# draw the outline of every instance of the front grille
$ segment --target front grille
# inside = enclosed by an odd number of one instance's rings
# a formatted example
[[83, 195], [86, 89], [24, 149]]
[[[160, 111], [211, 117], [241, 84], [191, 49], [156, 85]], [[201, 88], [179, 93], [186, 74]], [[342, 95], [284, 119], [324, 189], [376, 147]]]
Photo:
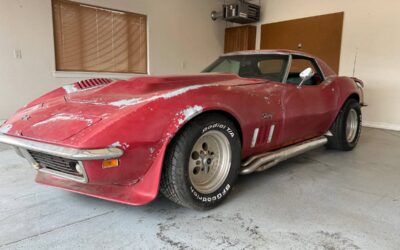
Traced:
[[58, 172], [78, 177], [83, 177], [83, 175], [78, 172], [76, 168], [77, 164], [79, 164], [79, 162], [75, 160], [72, 160], [59, 157], [50, 155], [43, 153], [32, 151], [28, 151], [29, 153], [35, 161], [39, 164], [41, 168], [49, 169]]

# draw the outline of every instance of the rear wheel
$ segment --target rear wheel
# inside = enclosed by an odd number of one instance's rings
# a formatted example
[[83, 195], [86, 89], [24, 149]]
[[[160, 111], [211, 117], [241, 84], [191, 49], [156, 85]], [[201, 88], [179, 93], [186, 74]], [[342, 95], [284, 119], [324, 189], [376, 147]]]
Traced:
[[360, 104], [354, 99], [349, 99], [345, 104], [335, 121], [331, 129], [333, 136], [329, 137], [327, 147], [332, 149], [336, 149], [345, 151], [349, 151], [354, 149], [358, 143], [360, 137], [362, 125], [362, 116]]
[[240, 155], [241, 146], [238, 132], [233, 123], [228, 119], [223, 116], [216, 114], [201, 116], [185, 126], [171, 143], [166, 154], [160, 187], [161, 192], [169, 199], [183, 206], [198, 209], [207, 209], [214, 208], [222, 202], [231, 190], [239, 172], [241, 156]]

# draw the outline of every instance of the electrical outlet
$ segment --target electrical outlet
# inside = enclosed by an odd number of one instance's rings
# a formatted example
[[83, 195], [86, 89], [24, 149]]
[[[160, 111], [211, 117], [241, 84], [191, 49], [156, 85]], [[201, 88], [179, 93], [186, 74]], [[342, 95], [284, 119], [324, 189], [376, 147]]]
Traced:
[[15, 49], [14, 52], [14, 57], [17, 59], [22, 59], [22, 50], [20, 49]]

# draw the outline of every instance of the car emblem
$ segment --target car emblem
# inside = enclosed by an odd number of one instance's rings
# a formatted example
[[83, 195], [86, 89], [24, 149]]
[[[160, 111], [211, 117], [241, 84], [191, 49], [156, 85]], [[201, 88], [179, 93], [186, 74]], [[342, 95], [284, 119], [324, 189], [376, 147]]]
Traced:
[[25, 115], [23, 116], [22, 116], [21, 120], [26, 121], [30, 119], [30, 116], [29, 115]]
[[267, 120], [271, 120], [273, 117], [274, 116], [270, 113], [262, 113], [262, 118]]

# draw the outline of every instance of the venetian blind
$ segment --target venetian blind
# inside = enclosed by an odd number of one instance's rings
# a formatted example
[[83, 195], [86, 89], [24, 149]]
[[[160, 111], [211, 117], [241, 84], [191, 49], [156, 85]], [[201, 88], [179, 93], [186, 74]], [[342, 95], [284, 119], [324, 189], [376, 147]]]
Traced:
[[147, 73], [147, 17], [143, 15], [118, 11], [92, 6], [82, 4], [65, 0], [52, 0], [55, 44], [56, 69], [60, 71], [77, 71], [100, 72], [129, 73]]

